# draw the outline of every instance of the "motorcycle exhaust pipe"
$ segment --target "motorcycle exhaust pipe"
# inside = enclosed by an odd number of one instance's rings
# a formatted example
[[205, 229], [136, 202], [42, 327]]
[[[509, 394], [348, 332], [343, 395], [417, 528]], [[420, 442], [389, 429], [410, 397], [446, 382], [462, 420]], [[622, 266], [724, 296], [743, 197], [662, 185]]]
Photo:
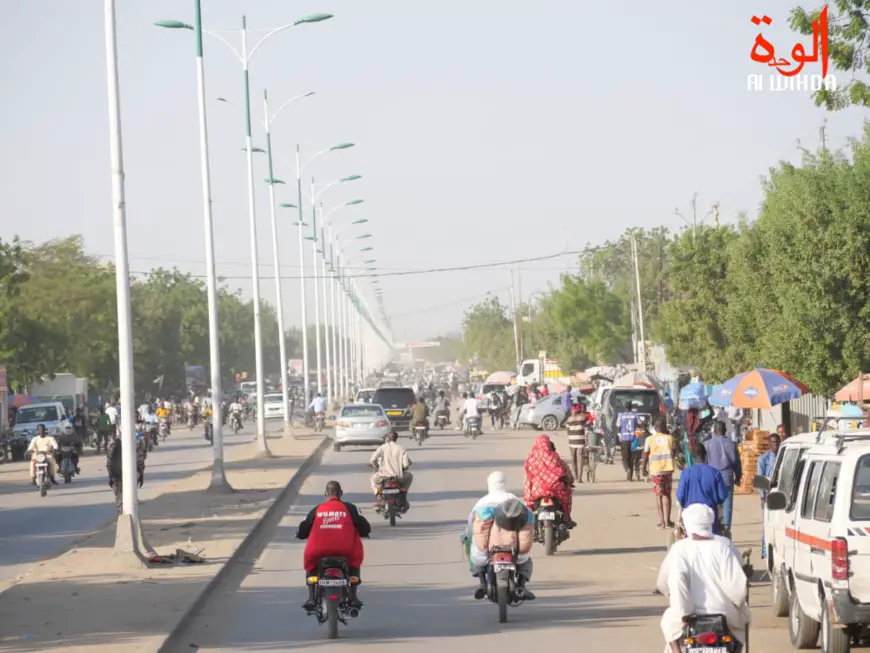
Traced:
[[359, 616], [360, 612], [358, 608], [352, 607], [348, 612], [349, 616], [352, 618], [356, 618]]

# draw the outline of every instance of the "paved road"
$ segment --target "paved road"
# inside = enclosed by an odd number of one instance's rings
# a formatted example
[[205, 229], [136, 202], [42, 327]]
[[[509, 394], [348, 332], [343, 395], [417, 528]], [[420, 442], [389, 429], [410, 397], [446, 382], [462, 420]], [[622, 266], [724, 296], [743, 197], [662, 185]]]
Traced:
[[[372, 449], [329, 452], [317, 473], [306, 483], [299, 501], [279, 526], [274, 539], [240, 587], [227, 587], [191, 625], [184, 642], [198, 645], [200, 651], [280, 651], [314, 645], [323, 652], [344, 650], [351, 640], [359, 650], [430, 650], [477, 651], [498, 648], [514, 651], [573, 643], [584, 650], [661, 651], [659, 624], [663, 600], [650, 594], [655, 572], [663, 554], [663, 536], [655, 529], [650, 510], [646, 520], [632, 519], [627, 530], [622, 522], [637, 513], [632, 503], [652, 507], [650, 487], [618, 481], [618, 471], [610, 466], [598, 484], [578, 486], [575, 515], [582, 525], [554, 558], [545, 558], [537, 544], [532, 587], [539, 599], [510, 611], [510, 624], [498, 625], [495, 605], [471, 598], [475, 580], [471, 578], [457, 538], [474, 503], [486, 490], [485, 478], [496, 468], [507, 473], [510, 488], [521, 495], [523, 460], [535, 435], [532, 431], [490, 433], [477, 441], [436, 433], [421, 449], [404, 439], [414, 463], [415, 483], [410, 496], [412, 509], [394, 529], [372, 512], [366, 463]], [[339, 632], [344, 641], [326, 641], [324, 628], [299, 608], [305, 597], [301, 561], [303, 545], [293, 539], [297, 522], [321, 499], [324, 484], [334, 477], [344, 484], [347, 499], [360, 505], [374, 526], [372, 540], [367, 542], [361, 596], [365, 606], [363, 614]], [[648, 543], [636, 534], [646, 534]]]
[[[27, 463], [7, 463], [0, 466], [0, 582], [7, 581], [22, 573], [30, 565], [60, 554], [84, 536], [99, 529], [115, 516], [114, 494], [107, 484], [104, 454], [96, 455], [93, 449], [87, 448], [85, 456], [80, 460], [81, 474], [66, 486], [59, 476], [60, 484], [50, 490], [47, 497], [42, 499], [30, 483]], [[169, 438], [149, 455], [146, 467], [146, 481], [139, 498], [146, 500], [158, 494], [168, 482], [188, 476], [211, 461], [211, 448], [204, 439], [201, 427], [189, 432], [186, 426], [177, 428]], [[250, 442], [253, 436], [249, 421], [248, 427], [237, 435], [225, 431], [225, 441], [227, 449]], [[281, 428], [268, 423], [269, 430]]]

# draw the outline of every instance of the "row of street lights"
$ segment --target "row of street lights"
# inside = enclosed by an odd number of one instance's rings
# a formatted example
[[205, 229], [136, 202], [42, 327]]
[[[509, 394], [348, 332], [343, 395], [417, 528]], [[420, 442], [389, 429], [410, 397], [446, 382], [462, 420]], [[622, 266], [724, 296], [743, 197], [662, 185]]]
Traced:
[[[203, 44], [203, 34], [209, 34], [230, 48], [242, 65], [244, 94], [248, 205], [251, 253], [257, 395], [257, 422], [256, 439], [261, 455], [270, 455], [266, 439], [264, 405], [264, 380], [253, 154], [261, 151], [267, 155], [270, 208], [277, 301], [285, 432], [289, 430], [289, 405], [277, 221], [274, 185], [285, 183], [274, 177], [271, 135], [271, 126], [280, 111], [296, 101], [314, 94], [310, 92], [287, 100], [271, 115], [268, 109], [268, 94], [264, 91], [264, 123], [266, 150], [255, 148], [252, 141], [249, 62], [266, 40], [278, 33], [295, 26], [321, 22], [332, 18], [331, 14], [313, 14], [271, 30], [249, 49], [246, 18], [242, 17], [240, 51], [220, 33], [202, 29], [201, 0], [194, 0], [194, 25], [172, 20], [158, 21], [156, 25], [164, 28], [189, 30], [195, 33], [195, 44], [206, 255], [212, 400], [217, 407], [222, 403], [218, 300], [211, 196]], [[119, 335], [119, 368], [122, 414], [122, 466], [124, 479], [136, 478], [132, 333], [124, 192], [124, 181], [114, 0], [104, 0], [111, 156]], [[389, 342], [370, 315], [361, 315], [367, 308], [353, 280], [345, 279], [340, 263], [333, 264], [331, 240], [329, 270], [332, 283], [332, 349], [327, 348], [327, 368], [332, 361], [338, 362], [338, 373], [328, 369], [330, 398], [337, 397], [335, 384], [341, 383], [344, 395], [348, 395], [350, 383], [363, 375], [362, 319], [366, 320], [373, 333]], [[324, 342], [328, 342], [330, 321], [327, 306], [326, 244], [321, 226], [321, 250], [317, 249], [317, 201], [320, 195], [335, 184], [360, 179], [361, 175], [351, 175], [326, 185], [318, 194], [312, 179], [312, 236], [314, 260], [315, 328], [317, 354], [318, 388], [321, 392], [321, 351], [317, 254], [322, 255], [324, 314]], [[138, 515], [136, 487], [134, 483], [123, 483], [123, 515], [118, 521], [115, 552], [139, 554], [144, 546]], [[302, 172], [315, 158], [327, 152], [352, 147], [353, 143], [342, 143], [316, 153], [302, 166], [297, 148], [297, 204], [280, 204], [298, 210], [301, 282], [301, 302], [305, 383], [307, 388], [309, 370], [305, 310], [305, 284], [303, 243]], [[224, 471], [222, 422], [217, 417], [213, 422], [213, 464], [210, 490], [231, 491]], [[340, 207], [358, 204], [363, 200], [354, 200]], [[321, 203], [321, 222], [329, 219], [323, 216]], [[350, 225], [367, 222], [359, 219]]]

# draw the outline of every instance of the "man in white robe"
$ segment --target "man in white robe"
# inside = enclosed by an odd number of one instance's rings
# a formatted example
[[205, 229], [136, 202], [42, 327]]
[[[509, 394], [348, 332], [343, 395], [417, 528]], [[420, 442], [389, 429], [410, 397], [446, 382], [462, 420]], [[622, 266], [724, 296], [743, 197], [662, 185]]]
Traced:
[[745, 630], [750, 620], [749, 606], [746, 600], [747, 582], [741, 555], [728, 538], [712, 534], [712, 528], [715, 516], [711, 508], [702, 504], [691, 504], [681, 512], [687, 536], [673, 545], [660, 568], [657, 585], [660, 592], [669, 598], [669, 605], [662, 617], [661, 626], [666, 642], [665, 653], [679, 653], [678, 641], [683, 634], [683, 617], [693, 614], [723, 614], [733, 636], [745, 646]]

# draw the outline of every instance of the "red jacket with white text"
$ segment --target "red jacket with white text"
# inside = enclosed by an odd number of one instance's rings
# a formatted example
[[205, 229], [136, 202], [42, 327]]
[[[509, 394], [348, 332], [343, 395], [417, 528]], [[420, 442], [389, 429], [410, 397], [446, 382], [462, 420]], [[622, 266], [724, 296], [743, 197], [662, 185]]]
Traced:
[[362, 566], [364, 555], [361, 537], [368, 537], [371, 529], [370, 524], [359, 512], [354, 504], [343, 501], [337, 497], [330, 497], [323, 503], [311, 510], [305, 519], [299, 526], [296, 538], [307, 539], [304, 555], [304, 567], [309, 574], [315, 571], [320, 558], [331, 556], [346, 557], [349, 566], [358, 568]]

